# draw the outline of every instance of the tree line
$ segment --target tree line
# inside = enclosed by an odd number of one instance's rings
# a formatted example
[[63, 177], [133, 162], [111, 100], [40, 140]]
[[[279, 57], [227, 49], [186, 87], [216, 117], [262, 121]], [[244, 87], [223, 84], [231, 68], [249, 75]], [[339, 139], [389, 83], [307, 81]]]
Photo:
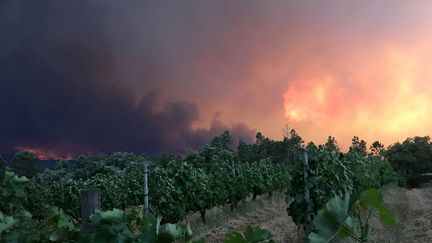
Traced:
[[[355, 153], [365, 157], [376, 157], [387, 160], [402, 179], [401, 183], [413, 187], [418, 187], [421, 183], [430, 180], [426, 173], [432, 173], [432, 143], [429, 136], [419, 136], [408, 138], [402, 142], [397, 142], [386, 147], [379, 141], [373, 142], [368, 148], [366, 142], [355, 135], [347, 153], [342, 152], [335, 138], [330, 135], [324, 144], [317, 145], [312, 142], [306, 144], [300, 135], [294, 130], [288, 130], [282, 140], [273, 140], [258, 132], [254, 143], [248, 144], [241, 140], [235, 148], [230, 132], [226, 131], [219, 136], [214, 137], [210, 143], [195, 151], [190, 151], [184, 156], [168, 153], [156, 156], [138, 155], [130, 153], [115, 153], [111, 155], [80, 156], [72, 163], [62, 160], [58, 161], [54, 169], [48, 169], [39, 172], [37, 156], [27, 151], [20, 151], [15, 154], [9, 164], [10, 170], [17, 174], [28, 178], [53, 176], [51, 174], [73, 174], [71, 178], [88, 178], [100, 173], [104, 173], [115, 168], [123, 169], [130, 160], [145, 160], [152, 161], [156, 164], [163, 166], [172, 161], [185, 161], [204, 169], [219, 160], [230, 161], [236, 161], [237, 163], [258, 162], [264, 159], [274, 164], [294, 164], [298, 157], [298, 151], [305, 149], [309, 151], [322, 150], [338, 154], [342, 156]], [[0, 156], [0, 175], [6, 168], [6, 161]]]

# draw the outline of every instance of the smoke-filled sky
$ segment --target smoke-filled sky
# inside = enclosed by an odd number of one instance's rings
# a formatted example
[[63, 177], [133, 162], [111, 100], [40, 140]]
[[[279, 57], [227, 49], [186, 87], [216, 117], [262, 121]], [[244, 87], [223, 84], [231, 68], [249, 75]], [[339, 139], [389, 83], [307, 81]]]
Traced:
[[182, 152], [207, 143], [212, 137], [227, 129], [232, 130], [235, 138], [253, 142], [256, 130], [272, 138], [281, 139], [285, 125], [298, 131], [306, 141], [322, 142], [330, 135], [335, 136], [342, 148], [347, 148], [354, 134], [369, 142], [379, 140], [386, 145], [416, 135], [432, 135], [432, 125], [432, 2], [427, 0], [411, 1], [402, 0], [322, 1], [305, 0], [263, 1], [123, 1], [109, 0], [87, 1], [35, 1], [8, 0], [0, 2], [0, 150], [4, 153], [18, 149], [30, 149], [43, 157], [73, 156], [78, 153], [128, 151], [149, 153]]

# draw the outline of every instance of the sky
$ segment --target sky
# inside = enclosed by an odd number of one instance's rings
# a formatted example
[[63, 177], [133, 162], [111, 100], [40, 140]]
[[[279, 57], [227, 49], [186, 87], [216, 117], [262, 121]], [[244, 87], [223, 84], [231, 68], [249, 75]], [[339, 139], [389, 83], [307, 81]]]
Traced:
[[432, 32], [431, 1], [377, 0], [348, 1], [340, 0], [316, 1], [309, 0], [235, 1], [119, 1], [111, 0], [79, 1], [39, 1], [7, 0], [0, 4], [0, 152], [5, 153], [20, 149], [29, 149], [42, 158], [72, 157], [77, 154], [123, 151], [153, 154], [168, 152], [182, 153], [208, 143], [211, 138], [229, 128], [236, 139], [253, 143], [256, 131], [274, 139], [281, 139], [286, 126], [296, 130], [306, 142], [323, 143], [329, 135], [335, 136], [343, 150], [349, 147], [352, 136], [358, 136], [370, 143], [377, 140], [387, 145], [408, 137], [432, 135]]

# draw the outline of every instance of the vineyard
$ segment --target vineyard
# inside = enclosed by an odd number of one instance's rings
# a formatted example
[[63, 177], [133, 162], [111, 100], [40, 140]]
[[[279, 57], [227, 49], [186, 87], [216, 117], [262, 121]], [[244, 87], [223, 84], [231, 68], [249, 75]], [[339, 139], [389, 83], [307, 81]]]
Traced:
[[[153, 157], [128, 153], [118, 153], [91, 157], [81, 156], [73, 163], [62, 161], [58, 162], [55, 168], [46, 170], [33, 176], [21, 177], [14, 173], [23, 174], [13, 167], [3, 170], [0, 207], [0, 234], [4, 242], [41, 242], [50, 241], [65, 242], [192, 242], [193, 236], [186, 219], [189, 214], [198, 213], [202, 222], [206, 223], [208, 211], [214, 208], [227, 208], [234, 210], [241, 202], [252, 201], [262, 195], [285, 194], [286, 215], [308, 235], [311, 242], [325, 242], [336, 237], [351, 237], [360, 242], [366, 242], [368, 238], [370, 214], [378, 214], [384, 223], [395, 224], [393, 214], [384, 206], [383, 197], [378, 189], [387, 184], [402, 185], [410, 179], [394, 170], [390, 159], [384, 158], [383, 153], [366, 153], [364, 144], [355, 139], [349, 152], [341, 153], [331, 138], [325, 145], [316, 146], [312, 144], [304, 145], [297, 133], [293, 132], [282, 141], [273, 141], [258, 134], [256, 144], [240, 143], [237, 149], [232, 149], [230, 134], [226, 133], [214, 139], [211, 144], [195, 152], [190, 152], [183, 158], [172, 155]], [[81, 192], [89, 189], [98, 189], [101, 194], [101, 210], [90, 216], [91, 233], [80, 232], [79, 224], [85, 220], [81, 218]], [[261, 228], [247, 228], [244, 233], [233, 232], [227, 235], [226, 242], [271, 242], [271, 233]], [[144, 206], [144, 167], [148, 167], [149, 213]], [[22, 152], [15, 157], [30, 158], [28, 153]]]
[[[224, 205], [244, 200], [252, 194], [255, 196], [287, 188], [290, 182], [290, 175], [286, 166], [274, 165], [262, 161], [257, 163], [247, 164], [242, 164], [232, 167], [227, 164], [214, 164], [207, 173], [201, 168], [197, 168], [186, 162], [176, 163], [168, 163], [166, 167], [151, 167], [149, 178], [150, 198], [151, 210], [156, 214], [162, 216], [165, 222], [177, 222], [183, 219], [190, 212], [201, 212], [204, 220], [206, 209]], [[128, 208], [143, 204], [143, 181], [144, 175], [143, 164], [139, 163], [118, 172], [103, 174], [98, 174], [86, 180], [51, 181], [46, 184], [30, 183], [30, 192], [27, 206], [39, 215], [43, 210], [38, 205], [52, 204], [61, 208], [68, 214], [74, 217], [78, 217], [80, 213], [80, 191], [89, 188], [97, 188], [101, 190], [103, 208]]]

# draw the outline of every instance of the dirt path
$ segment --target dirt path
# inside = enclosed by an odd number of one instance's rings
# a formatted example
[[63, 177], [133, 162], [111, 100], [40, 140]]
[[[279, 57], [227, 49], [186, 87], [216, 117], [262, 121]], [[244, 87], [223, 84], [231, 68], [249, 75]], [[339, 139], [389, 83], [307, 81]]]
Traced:
[[384, 197], [385, 201], [395, 214], [398, 222], [394, 228], [389, 228], [382, 225], [378, 221], [374, 222], [375, 228], [374, 232], [371, 232], [372, 242], [419, 242], [421, 243], [432, 242], [432, 188], [412, 189], [410, 190], [402, 188], [389, 188], [384, 191]]
[[[432, 188], [414, 189], [397, 188], [393, 187], [383, 189], [384, 195], [384, 199], [389, 208], [393, 211], [398, 222], [396, 226], [392, 228], [382, 225], [380, 221], [375, 217], [372, 223], [373, 226], [370, 235], [370, 242], [390, 242], [405, 243], [409, 242], [432, 243]], [[303, 231], [297, 229], [297, 227], [287, 215], [285, 211], [285, 204], [282, 200], [273, 203], [260, 210], [254, 211], [242, 216], [226, 220], [226, 221], [199, 236], [209, 242], [223, 242], [227, 232], [234, 231], [242, 232], [248, 224], [254, 227], [259, 226], [272, 232], [273, 233], [275, 242], [305, 242], [305, 237]]]
[[304, 235], [302, 230], [298, 230], [297, 227], [287, 215], [285, 209], [285, 204], [282, 200], [281, 202], [276, 202], [263, 209], [241, 216], [235, 218], [227, 221], [224, 225], [218, 226], [211, 230], [201, 235], [199, 238], [205, 239], [206, 242], [223, 242], [227, 233], [233, 231], [243, 232], [245, 228], [249, 225], [253, 227], [259, 226], [272, 232], [275, 242], [304, 242]]

